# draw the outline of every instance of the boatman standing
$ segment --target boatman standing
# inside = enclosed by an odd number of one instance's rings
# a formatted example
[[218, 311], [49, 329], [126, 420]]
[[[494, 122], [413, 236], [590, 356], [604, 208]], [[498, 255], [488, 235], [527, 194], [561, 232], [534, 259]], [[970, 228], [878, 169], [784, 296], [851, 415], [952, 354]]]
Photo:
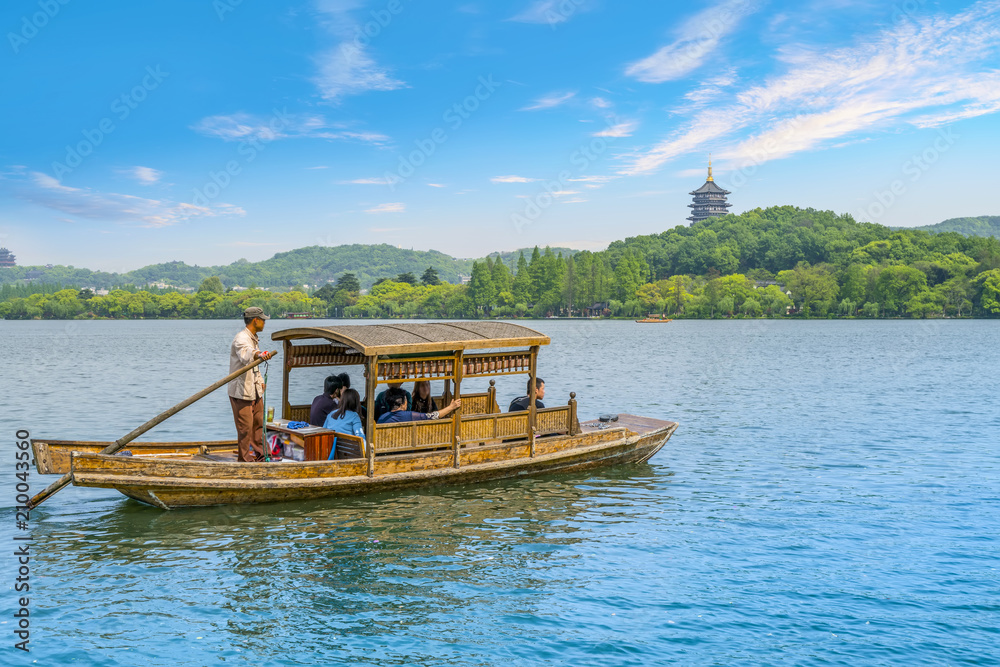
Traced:
[[[263, 461], [263, 420], [264, 410], [263, 399], [265, 386], [258, 366], [228, 383], [228, 393], [232, 407], [237, 432], [238, 446], [238, 461], [243, 462]], [[263, 329], [268, 318], [260, 307], [249, 307], [243, 313], [245, 326], [232, 340], [230, 356], [230, 372], [236, 371], [255, 360], [262, 358], [266, 360], [271, 357], [271, 352], [261, 352], [258, 347], [258, 335]]]

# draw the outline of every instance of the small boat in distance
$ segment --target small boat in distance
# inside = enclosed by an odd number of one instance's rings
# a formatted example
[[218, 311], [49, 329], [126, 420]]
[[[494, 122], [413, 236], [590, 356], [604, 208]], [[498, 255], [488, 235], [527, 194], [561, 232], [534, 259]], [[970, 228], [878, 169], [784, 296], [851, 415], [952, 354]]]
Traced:
[[[73, 485], [116, 489], [128, 497], [164, 509], [225, 504], [272, 502], [348, 495], [437, 484], [458, 484], [560, 471], [575, 471], [613, 464], [646, 461], [662, 448], [679, 424], [675, 422], [620, 413], [579, 423], [575, 391], [564, 406], [536, 408], [534, 390], [539, 350], [550, 338], [524, 326], [500, 322], [452, 322], [423, 324], [361, 325], [292, 328], [274, 332], [271, 339], [283, 342], [282, 419], [266, 425], [269, 432], [283, 434], [300, 459], [248, 464], [236, 462], [236, 441], [131, 442], [128, 455], [99, 453], [111, 443], [33, 439], [36, 466], [40, 474], [70, 473]], [[288, 421], [307, 421], [310, 405], [291, 405], [288, 392], [292, 369], [361, 365], [365, 369], [364, 426], [368, 441], [320, 428], [289, 429]], [[442, 379], [444, 387], [438, 406], [460, 397], [462, 406], [447, 418], [414, 422], [376, 424], [374, 402], [378, 384]], [[529, 410], [502, 414], [496, 400], [495, 376], [523, 374], [530, 378]], [[467, 391], [475, 380], [490, 379], [487, 391]]]
[[665, 323], [673, 321], [671, 318], [666, 318], [662, 316], [657, 316], [647, 315], [647, 317], [643, 319], [635, 320], [636, 323]]

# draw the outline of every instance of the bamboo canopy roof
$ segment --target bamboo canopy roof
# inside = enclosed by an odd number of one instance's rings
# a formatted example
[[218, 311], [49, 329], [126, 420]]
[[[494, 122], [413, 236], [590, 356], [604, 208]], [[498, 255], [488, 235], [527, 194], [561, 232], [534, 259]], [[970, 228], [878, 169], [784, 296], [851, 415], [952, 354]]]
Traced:
[[271, 336], [272, 340], [323, 339], [349, 347], [368, 357], [386, 355], [413, 354], [474, 349], [525, 347], [550, 344], [550, 338], [542, 333], [520, 325], [502, 322], [489, 321], [485, 322], [451, 322], [350, 325], [292, 328], [274, 332]]

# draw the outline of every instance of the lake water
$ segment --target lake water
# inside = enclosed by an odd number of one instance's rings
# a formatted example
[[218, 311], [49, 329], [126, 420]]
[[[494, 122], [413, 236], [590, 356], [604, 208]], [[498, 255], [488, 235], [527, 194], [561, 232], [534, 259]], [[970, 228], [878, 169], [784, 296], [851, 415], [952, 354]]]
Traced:
[[[306, 664], [439, 665], [861, 664], [1000, 665], [1000, 538], [1000, 321], [678, 321], [662, 325], [581, 321], [528, 322], [553, 338], [539, 360], [550, 406], [577, 392], [581, 420], [603, 412], [629, 412], [680, 421], [678, 432], [648, 464], [477, 485], [298, 503], [160, 511], [108, 490], [67, 488], [31, 514], [31, 654], [13, 651], [15, 559], [3, 558], [2, 663], [114, 665]], [[22, 427], [36, 437], [112, 440], [227, 373], [228, 345], [239, 322], [0, 322], [0, 353], [3, 357], [0, 551], [13, 553], [14, 433]], [[221, 390], [148, 434], [154, 440], [234, 437], [230, 409]], [[293, 375], [293, 403], [319, 394], [322, 370]], [[517, 395], [524, 376], [500, 384], [501, 404]], [[279, 364], [272, 362], [271, 394], [280, 388]], [[51, 482], [32, 471], [32, 492]], [[267, 334], [298, 323], [270, 321]]]

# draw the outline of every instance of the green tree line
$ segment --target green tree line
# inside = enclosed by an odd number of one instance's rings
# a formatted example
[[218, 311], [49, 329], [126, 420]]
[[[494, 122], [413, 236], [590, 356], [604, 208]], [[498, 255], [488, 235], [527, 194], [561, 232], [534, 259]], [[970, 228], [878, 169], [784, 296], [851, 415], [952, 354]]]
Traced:
[[858, 223], [848, 215], [785, 206], [754, 210], [612, 243], [606, 251], [566, 253], [536, 248], [529, 254], [491, 256], [472, 263], [468, 284], [443, 280], [435, 266], [380, 275], [366, 291], [355, 273], [341, 273], [337, 280], [314, 292], [227, 291], [222, 277], [205, 279], [196, 294], [120, 289], [100, 298], [71, 289], [37, 289], [35, 293], [0, 295], [0, 315], [9, 318], [98, 316], [103, 317], [236, 317], [247, 305], [259, 305], [272, 315], [302, 311], [321, 316], [356, 318], [394, 317], [469, 318], [568, 316], [640, 316], [651, 312], [690, 318], [762, 317], [991, 317], [1000, 315], [1000, 242], [997, 238], [893, 229], [871, 223]]

